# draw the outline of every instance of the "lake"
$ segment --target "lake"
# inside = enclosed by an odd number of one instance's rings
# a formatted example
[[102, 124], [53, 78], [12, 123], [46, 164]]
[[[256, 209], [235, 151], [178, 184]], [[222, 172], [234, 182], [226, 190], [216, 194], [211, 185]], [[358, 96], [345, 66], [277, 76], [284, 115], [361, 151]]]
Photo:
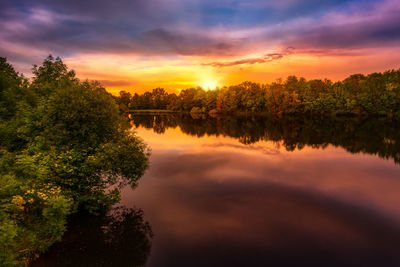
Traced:
[[400, 125], [383, 118], [299, 118], [291, 117], [275, 118], [258, 116], [248, 117], [212, 117], [201, 115], [163, 114], [159, 115], [132, 115], [131, 124], [137, 133], [152, 149], [150, 167], [141, 179], [137, 188], [124, 187], [121, 204], [108, 214], [96, 217], [77, 215], [70, 220], [69, 228], [62, 242], [56, 244], [32, 266], [168, 266], [400, 266]]

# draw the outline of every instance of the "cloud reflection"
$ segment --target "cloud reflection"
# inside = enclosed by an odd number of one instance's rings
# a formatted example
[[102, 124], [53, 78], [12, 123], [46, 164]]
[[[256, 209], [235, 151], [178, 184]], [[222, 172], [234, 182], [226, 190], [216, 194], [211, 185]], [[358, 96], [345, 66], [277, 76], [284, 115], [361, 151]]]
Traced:
[[[126, 205], [135, 204], [144, 209], [153, 227], [155, 238], [149, 266], [203, 266], [207, 265], [230, 266], [383, 266], [397, 266], [400, 262], [400, 198], [398, 194], [400, 169], [396, 165], [373, 156], [349, 154], [342, 149], [329, 146], [324, 149], [306, 148], [292, 152], [281, 149], [279, 153], [267, 154], [261, 149], [254, 149], [233, 139], [219, 136], [188, 137], [177, 129], [166, 129], [165, 135], [158, 135], [151, 130], [139, 128], [138, 134], [147, 138], [153, 149], [151, 167], [135, 192], [124, 191], [123, 200]], [[158, 146], [158, 137], [179, 144], [175, 151], [163, 146]], [[269, 146], [264, 141], [256, 143], [257, 147]]]

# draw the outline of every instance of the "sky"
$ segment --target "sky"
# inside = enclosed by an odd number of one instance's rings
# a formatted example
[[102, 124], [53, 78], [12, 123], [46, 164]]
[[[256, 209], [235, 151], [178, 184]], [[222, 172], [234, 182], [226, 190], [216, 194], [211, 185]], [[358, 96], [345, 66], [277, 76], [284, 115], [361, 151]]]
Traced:
[[367, 73], [400, 68], [400, 0], [256, 0], [82, 0], [0, 0], [0, 56], [5, 57], [21, 72], [29, 76], [33, 64], [40, 64], [47, 55], [60, 56], [69, 67], [75, 70], [79, 78], [100, 81], [112, 94], [122, 90], [140, 93], [161, 86], [171, 92], [199, 85], [206, 89], [232, 85], [248, 80], [263, 83], [293, 75], [305, 77], [309, 79], [328, 78], [335, 81], [356, 73]]

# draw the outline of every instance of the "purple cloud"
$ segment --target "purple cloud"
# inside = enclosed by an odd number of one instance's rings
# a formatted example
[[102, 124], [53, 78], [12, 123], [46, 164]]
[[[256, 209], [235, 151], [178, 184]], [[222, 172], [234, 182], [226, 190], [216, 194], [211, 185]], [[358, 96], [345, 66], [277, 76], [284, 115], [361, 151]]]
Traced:
[[[50, 53], [64, 57], [89, 53], [127, 53], [147, 56], [190, 56], [213, 57], [244, 57], [248, 54], [268, 50], [278, 51], [283, 47], [293, 46], [300, 51], [310, 51], [345, 50], [357, 48], [369, 48], [398, 47], [400, 42], [400, 7], [397, 0], [387, 0], [383, 2], [375, 0], [343, 0], [339, 1], [289, 0], [279, 2], [263, 1], [225, 0], [221, 1], [145, 0], [132, 1], [124, 0], [110, 2], [105, 0], [91, 1], [64, 0], [58, 1], [42, 0], [33, 2], [22, 0], [4, 0], [0, 5], [0, 53], [13, 61], [30, 63]], [[204, 64], [219, 67], [263, 63], [280, 59], [288, 54], [266, 54], [259, 58], [245, 58], [237, 60], [220, 60]], [[26, 50], [32, 51], [27, 55]]]
[[294, 49], [293, 47], [288, 47], [282, 52], [269, 53], [264, 55], [264, 56], [257, 58], [250, 58], [232, 61], [222, 62], [218, 62], [204, 63], [203, 65], [207, 66], [220, 67], [234, 66], [236, 65], [249, 64], [264, 63], [273, 61], [278, 60], [284, 57], [285, 56], [292, 54]]

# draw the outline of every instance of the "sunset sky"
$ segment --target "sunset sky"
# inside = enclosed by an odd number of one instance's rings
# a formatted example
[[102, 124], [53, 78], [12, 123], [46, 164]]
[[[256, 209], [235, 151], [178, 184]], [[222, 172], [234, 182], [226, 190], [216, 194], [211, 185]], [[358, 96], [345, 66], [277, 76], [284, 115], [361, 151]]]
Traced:
[[292, 75], [303, 76], [307, 78], [326, 78], [337, 80], [354, 73], [366, 73], [400, 68], [400, 0], [279, 0], [134, 0], [91, 0], [85, 1], [79, 0], [1, 0], [0, 5], [0, 56], [6, 57], [19, 71], [29, 75], [32, 64], [40, 64], [48, 54], [61, 57], [69, 67], [75, 69], [79, 78], [99, 81], [112, 93], [122, 90], [141, 92], [157, 87], [165, 87], [169, 92], [199, 85], [212, 90], [215, 86], [231, 85], [247, 80], [259, 82], [269, 82]]

